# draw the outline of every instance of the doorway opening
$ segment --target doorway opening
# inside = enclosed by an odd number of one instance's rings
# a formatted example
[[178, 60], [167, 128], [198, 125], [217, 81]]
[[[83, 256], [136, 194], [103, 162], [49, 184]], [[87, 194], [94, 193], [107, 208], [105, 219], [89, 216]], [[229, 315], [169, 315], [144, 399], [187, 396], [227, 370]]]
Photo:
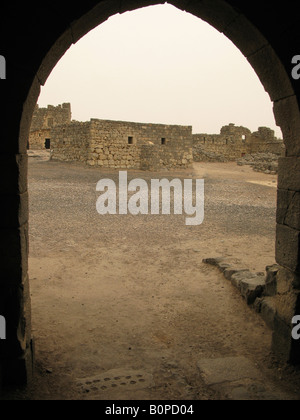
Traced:
[[[285, 133], [287, 142], [292, 142], [297, 138], [295, 128], [297, 118], [292, 118], [287, 121], [286, 115], [290, 116], [293, 111], [295, 116], [298, 115], [298, 108], [296, 104], [297, 99], [289, 82], [289, 79], [285, 72], [284, 65], [273, 50], [269, 43], [261, 42], [262, 38], [253, 28], [250, 22], [245, 19], [243, 15], [238, 15], [227, 2], [219, 1], [218, 4], [220, 8], [216, 6], [211, 16], [212, 10], [206, 10], [207, 14], [204, 14], [207, 20], [217, 27], [223, 26], [223, 29], [228, 33], [230, 38], [249, 58], [249, 60], [260, 76], [263, 83], [269, 93], [274, 104], [274, 109], [277, 120], [283, 128]], [[77, 23], [54, 45], [52, 51], [48, 54], [47, 59], [43, 62], [43, 66], [35, 80], [27, 100], [25, 104], [21, 103], [19, 108], [23, 110], [19, 140], [22, 144], [24, 150], [26, 146], [26, 125], [33, 111], [33, 104], [37, 99], [40, 83], [44, 83], [45, 79], [49, 74], [58, 59], [63, 54], [74, 39], [78, 39], [84, 34], [88, 32], [98, 22], [104, 21], [107, 17], [100, 13], [97, 18], [90, 19], [91, 15], [79, 19]], [[290, 269], [292, 273], [299, 272], [299, 264], [295, 263], [295, 252], [289, 253], [292, 259], [287, 260], [283, 251], [286, 247], [295, 251], [295, 249], [286, 238], [290, 231], [289, 226], [284, 225], [284, 221], [278, 220], [277, 235], [277, 244], [280, 245], [277, 252], [277, 261]], [[287, 339], [289, 332], [289, 326], [284, 324], [280, 324], [275, 341], [287, 356], [291, 355], [291, 344]], [[25, 344], [25, 334], [23, 330], [27, 331], [27, 339], [30, 333], [30, 315], [27, 320], [26, 329], [22, 321], [18, 327], [17, 335], [20, 343]], [[20, 249], [16, 246], [18, 254], [22, 260], [22, 268], [26, 267], [27, 256], [26, 253], [26, 247], [22, 246]], [[260, 60], [262, 54], [264, 58], [271, 56], [270, 67], [272, 66], [271, 72], [265, 72], [265, 60]], [[22, 181], [26, 181], [26, 172], [24, 166], [19, 166], [18, 176]], [[287, 185], [286, 179], [281, 178], [281, 187], [289, 191], [294, 189]], [[283, 172], [289, 166], [287, 160], [291, 161], [291, 157], [283, 159], [282, 168]], [[66, 201], [62, 200], [60, 204], [64, 208], [65, 214], [65, 221], [68, 220]], [[249, 35], [249, 30], [252, 35], [253, 43], [247, 44], [249, 37], [245, 36], [244, 29]], [[70, 28], [72, 21], [68, 22], [68, 15], [66, 12], [65, 27]], [[24, 298], [28, 304], [28, 293], [24, 290]], [[282, 209], [286, 203], [285, 199], [281, 197]], [[22, 279], [28, 286], [28, 278], [24, 276]], [[199, 9], [195, 13], [201, 16], [203, 11]], [[45, 56], [48, 51], [46, 48], [40, 56]], [[108, 15], [113, 15], [113, 7], [109, 10]], [[19, 281], [22, 273], [15, 273]], [[17, 291], [16, 296], [21, 296], [21, 290]], [[206, 2], [202, 2], [200, 6], [205, 8]], [[214, 17], [216, 13], [220, 19], [216, 21]], [[226, 15], [224, 12], [222, 4], [226, 6]], [[19, 304], [24, 306], [24, 301], [19, 300]], [[290, 149], [288, 156], [294, 156]], [[101, 5], [98, 6], [97, 12], [101, 11]], [[53, 34], [53, 43], [57, 34]], [[34, 75], [36, 71], [36, 62], [34, 68]], [[21, 111], [17, 118], [21, 119]], [[296, 146], [292, 145], [293, 153]], [[240, 23], [246, 22], [246, 27]], [[283, 327], [284, 334], [280, 335]], [[272, 42], [276, 48], [276, 41]], [[232, 26], [237, 24], [241, 26], [235, 27]], [[270, 73], [275, 76], [270, 78]], [[68, 245], [73, 245], [71, 240]], [[76, 191], [76, 185], [72, 188]], [[20, 231], [24, 234], [24, 228]], [[274, 87], [274, 78], [275, 80], [276, 87]], [[39, 51], [42, 52], [43, 45]], [[54, 51], [55, 55], [51, 55]], [[14, 298], [15, 302], [18, 298]]]
[[[60, 356], [67, 362], [70, 369], [75, 369], [78, 360], [86, 360], [86, 366], [77, 366], [78, 374], [85, 378], [92, 376], [101, 369], [111, 378], [113, 368], [118, 368], [114, 377], [120, 377], [124, 368], [134, 371], [132, 359], [145, 369], [139, 375], [153, 374], [153, 366], [159, 365], [163, 370], [171, 358], [178, 359], [180, 348], [181, 358], [177, 371], [180, 376], [192, 358], [198, 357], [194, 350], [206, 353], [213, 349], [216, 356], [228, 350], [236, 331], [230, 331], [234, 315], [227, 316], [230, 306], [230, 285], [225, 285], [220, 275], [208, 272], [200, 260], [215, 253], [245, 261], [250, 265], [249, 269], [259, 271], [265, 264], [265, 258], [257, 258], [249, 248], [249, 243], [260, 244], [272, 259], [274, 239], [274, 232], [268, 232], [270, 221], [275, 219], [275, 188], [270, 189], [267, 193], [269, 210], [263, 215], [264, 210], [260, 204], [252, 205], [259, 184], [248, 185], [233, 165], [229, 166], [234, 176], [224, 180], [225, 167], [218, 167], [219, 179], [214, 166], [207, 166], [207, 186], [215, 189], [215, 194], [209, 197], [219, 205], [208, 206], [205, 224], [194, 229], [184, 225], [183, 219], [174, 215], [166, 218], [158, 216], [106, 216], [100, 219], [96, 213], [87, 211], [84, 203], [93, 201], [87, 185], [95, 185], [102, 176], [101, 168], [87, 171], [79, 166], [75, 172], [56, 161], [56, 167], [60, 174], [59, 181], [49, 166], [42, 176], [49, 176], [47, 197], [41, 197], [39, 183], [32, 184], [32, 233], [31, 276], [35, 288], [42, 274], [47, 276], [47, 282], [40, 291], [41, 295], [33, 300], [35, 313], [43, 312], [42, 304], [50, 292], [56, 302], [49, 325], [40, 341], [41, 348], [48, 348], [47, 358], [56, 353], [56, 346], [49, 348], [48, 335], [52, 335], [55, 324], [57, 337], [69, 337], [62, 342], [63, 352]], [[38, 219], [43, 200], [53, 199], [59, 193], [64, 199], [47, 210], [56, 213], [55, 224], [47, 225], [48, 244], [41, 250], [33, 232], [42, 232], [42, 223]], [[253, 314], [252, 321], [257, 328], [252, 331], [253, 337], [251, 351], [257, 351], [256, 334], [261, 335], [261, 327]], [[188, 176], [192, 170], [194, 179], [203, 176], [201, 165], [182, 171], [182, 177]], [[269, 220], [261, 230], [261, 236], [257, 235], [258, 228], [253, 222], [260, 213], [264, 221]], [[117, 181], [118, 171], [105, 168], [105, 176]], [[205, 312], [210, 315], [205, 327], [197, 331], [197, 324], [201, 323]], [[175, 385], [176, 391], [188, 397], [184, 386]], [[214, 323], [216, 317], [224, 320], [224, 324], [219, 330]], [[148, 172], [139, 175], [149, 182], [154, 175]], [[134, 144], [134, 136], [127, 136], [128, 145]], [[266, 349], [268, 334], [265, 340], [261, 340], [262, 349]], [[216, 300], [216, 293], [224, 297], [224, 302]], [[155, 382], [159, 384], [159, 374], [154, 371]], [[242, 194], [247, 185], [249, 192], [247, 197]], [[166, 145], [166, 137], [161, 137], [161, 145]], [[77, 340], [75, 334], [74, 319], [76, 313], [76, 320]], [[241, 310], [243, 304], [232, 301], [232, 305], [237, 304]], [[239, 309], [236, 314], [236, 323], [240, 315]], [[231, 189], [233, 194], [223, 194]], [[56, 366], [62, 374], [63, 367]], [[247, 256], [242, 250], [248, 248]], [[181, 347], [184, 342], [188, 343], [186, 347]], [[244, 217], [246, 208], [249, 213]]]

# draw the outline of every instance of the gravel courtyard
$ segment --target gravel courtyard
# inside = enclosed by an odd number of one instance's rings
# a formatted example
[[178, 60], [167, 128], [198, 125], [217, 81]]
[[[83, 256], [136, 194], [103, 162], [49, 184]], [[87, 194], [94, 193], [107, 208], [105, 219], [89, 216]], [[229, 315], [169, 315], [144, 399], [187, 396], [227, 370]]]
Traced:
[[248, 307], [237, 291], [216, 269], [203, 263], [203, 258], [221, 256], [230, 257], [242, 266], [256, 272], [265, 270], [265, 266], [274, 264], [276, 196], [277, 176], [256, 173], [249, 167], [240, 167], [233, 163], [197, 163], [189, 170], [155, 173], [128, 170], [128, 179], [142, 178], [149, 182], [153, 178], [200, 178], [205, 180], [205, 220], [200, 226], [185, 226], [185, 215], [99, 215], [96, 211], [96, 201], [99, 196], [95, 184], [102, 178], [118, 179], [118, 171], [89, 168], [82, 165], [48, 161], [38, 156], [29, 158], [30, 225], [30, 277], [32, 304], [32, 323], [36, 354], [36, 381], [25, 393], [21, 391], [12, 398], [29, 399], [96, 399], [111, 400], [124, 399], [199, 400], [236, 399], [238, 394], [210, 385], [200, 373], [198, 365], [200, 360], [243, 356], [256, 366], [263, 378], [237, 384], [246, 390], [248, 399], [298, 399], [300, 394], [299, 372], [278, 363], [270, 352], [271, 333], [258, 314]]

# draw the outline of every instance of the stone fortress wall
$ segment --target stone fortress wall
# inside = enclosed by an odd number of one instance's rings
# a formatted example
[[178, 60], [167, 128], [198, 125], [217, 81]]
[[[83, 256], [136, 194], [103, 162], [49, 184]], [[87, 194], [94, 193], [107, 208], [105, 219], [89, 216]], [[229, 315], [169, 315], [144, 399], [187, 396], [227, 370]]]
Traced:
[[259, 127], [258, 131], [252, 133], [248, 128], [236, 126], [232, 123], [221, 128], [220, 134], [192, 134], [192, 126], [187, 126], [141, 123], [95, 119], [85, 122], [71, 121], [71, 103], [65, 103], [55, 107], [50, 105], [46, 108], [40, 108], [36, 106], [32, 121], [28, 147], [32, 149], [50, 148], [52, 159], [69, 162], [74, 161], [83, 162], [90, 166], [109, 168], [153, 170], [190, 167], [193, 162], [216, 162], [238, 161], [239, 164], [251, 164], [256, 161], [256, 155], [262, 161], [275, 163], [284, 151], [283, 141], [278, 139], [274, 135], [274, 131], [266, 127]]
[[97, 166], [106, 168], [135, 169], [143, 169], [156, 170], [162, 168], [187, 168], [192, 162], [192, 127], [160, 124], [148, 124], [106, 120], [92, 119], [86, 123], [74, 122], [68, 124], [55, 126], [51, 131], [51, 139], [52, 159], [64, 161], [78, 161], [85, 162], [90, 166]]
[[29, 149], [39, 149], [50, 148], [52, 159], [63, 161], [76, 161], [83, 162], [90, 166], [109, 168], [156, 170], [164, 168], [187, 168], [193, 163], [192, 126], [187, 126], [139, 123], [93, 119], [87, 122], [71, 121], [71, 105], [66, 103], [55, 107], [50, 105], [46, 108], [36, 107], [33, 118], [30, 132], [29, 143]]

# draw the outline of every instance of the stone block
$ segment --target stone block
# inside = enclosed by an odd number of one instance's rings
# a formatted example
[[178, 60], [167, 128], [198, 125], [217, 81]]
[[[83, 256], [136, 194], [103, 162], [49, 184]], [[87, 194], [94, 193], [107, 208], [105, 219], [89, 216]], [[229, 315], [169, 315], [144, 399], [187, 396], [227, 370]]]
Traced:
[[[285, 190], [290, 190], [294, 192], [300, 192], [300, 157], [280, 157], [278, 163], [278, 189]], [[277, 204], [284, 207], [282, 203]]]
[[243, 15], [239, 15], [237, 18], [230, 22], [230, 24], [225, 28], [224, 33], [240, 50], [246, 57], [257, 52], [261, 48], [268, 44], [268, 42], [258, 30]]
[[277, 263], [286, 268], [287, 268], [296, 273], [300, 273], [300, 232], [287, 226], [277, 224], [276, 231], [276, 259]]
[[262, 318], [268, 327], [272, 330], [274, 330], [274, 321], [276, 312], [276, 308], [275, 301], [272, 297], [266, 297], [262, 299], [260, 306], [260, 314]]
[[203, 259], [202, 262], [208, 264], [215, 266], [217, 266], [217, 268], [219, 264], [224, 262], [225, 259], [222, 257], [211, 257], [209, 258]]
[[224, 273], [223, 271], [224, 276], [227, 280], [231, 280], [232, 276], [233, 275], [237, 273], [246, 272], [250, 272], [249, 269], [242, 269], [230, 267], [226, 267], [228, 268], [225, 268]]
[[294, 95], [275, 102], [273, 106], [274, 114], [277, 125], [281, 128], [286, 149], [286, 156], [300, 156], [300, 144], [299, 140], [300, 136], [300, 128], [299, 107], [297, 97]]
[[73, 42], [71, 29], [68, 29], [64, 34], [60, 36], [53, 47], [50, 50], [44, 59], [38, 71], [37, 75], [41, 85], [45, 84], [49, 74], [57, 63], [61, 58], [69, 47], [71, 46]]
[[276, 313], [280, 319], [284, 322], [290, 327], [292, 322], [293, 317], [300, 314], [300, 290], [292, 290], [284, 294], [277, 294], [274, 298], [275, 303], [276, 307]]
[[272, 338], [272, 350], [277, 357], [286, 362], [289, 361], [290, 357], [292, 341], [291, 331], [291, 327], [284, 322], [277, 314], [275, 314], [274, 321], [274, 328]]
[[278, 294], [285, 294], [295, 290], [300, 290], [300, 275], [298, 275], [294, 273], [289, 270], [282, 267], [281, 266], [276, 276], [276, 290]]
[[239, 290], [241, 290], [241, 282], [255, 278], [257, 278], [257, 276], [249, 271], [240, 271], [239, 269], [239, 271], [232, 275], [231, 278], [231, 283]]
[[254, 277], [242, 278], [240, 281], [239, 286], [241, 294], [245, 299], [248, 305], [249, 305], [253, 304], [256, 298], [262, 296], [263, 293], [265, 288], [265, 278], [261, 276], [252, 276]]
[[257, 74], [267, 93], [269, 94], [271, 101], [278, 101], [283, 98], [285, 98], [294, 94], [293, 88], [289, 77], [282, 63], [271, 46], [270, 45], [266, 45], [255, 53], [247, 57], [249, 62]]
[[270, 266], [266, 266], [266, 274], [265, 291], [265, 295], [268, 296], [275, 296], [277, 293], [277, 275], [280, 268], [278, 265], [274, 265]]
[[224, 273], [225, 270], [230, 268], [230, 264], [225, 262], [220, 262], [222, 263], [218, 264], [218, 267], [221, 272]]
[[223, 273], [224, 277], [229, 280], [231, 280], [232, 275], [237, 273], [248, 272], [250, 270], [242, 268], [234, 267], [233, 267], [229, 261], [227, 262], [226, 258], [222, 257], [213, 257], [204, 259], [203, 260], [204, 263], [212, 265], [218, 268], [221, 273]]
[[277, 208], [276, 217], [277, 223], [288, 226], [292, 228], [300, 231], [300, 192], [291, 191], [287, 190], [278, 190], [277, 197]]

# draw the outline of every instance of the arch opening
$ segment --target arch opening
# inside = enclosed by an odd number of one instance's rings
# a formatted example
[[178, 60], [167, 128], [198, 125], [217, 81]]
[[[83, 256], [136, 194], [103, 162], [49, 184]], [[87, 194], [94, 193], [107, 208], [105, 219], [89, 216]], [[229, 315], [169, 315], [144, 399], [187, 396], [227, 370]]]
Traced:
[[[289, 178], [287, 173], [292, 166], [294, 174], [299, 172], [299, 166], [297, 156], [299, 145], [296, 140], [299, 124], [299, 111], [296, 97], [289, 77], [282, 63], [277, 56], [271, 45], [244, 16], [230, 6], [227, 2], [219, 1], [210, 2], [204, 1], [199, 5], [189, 3], [185, 8], [182, 3], [173, 5], [185, 9], [207, 21], [217, 29], [223, 31], [228, 38], [241, 50], [255, 70], [274, 104], [274, 111], [277, 122], [281, 127], [287, 149], [285, 158], [281, 159], [280, 166], [278, 200], [276, 255], [277, 261], [281, 267], [281, 276], [288, 278], [291, 285], [299, 278], [299, 235], [297, 221], [287, 221], [286, 212], [290, 202], [287, 191], [298, 191], [294, 180]], [[72, 43], [104, 20], [105, 16], [111, 15], [113, 10], [119, 12], [110, 2], [106, 2], [105, 6], [101, 3], [70, 25], [69, 29], [63, 34], [50, 50], [41, 64], [26, 100], [21, 116], [19, 144], [19, 151], [27, 150], [27, 139], [32, 113], [40, 91], [40, 84], [44, 84], [47, 78], [57, 61]], [[287, 310], [286, 306], [278, 304], [277, 311], [276, 328], [273, 338], [273, 349], [285, 359], [294, 362], [299, 360], [299, 346], [289, 338], [290, 325], [289, 318], [298, 310], [299, 304], [294, 288], [287, 291], [283, 298], [291, 302]], [[27, 294], [22, 311], [22, 319], [27, 318], [27, 331], [23, 330], [22, 346], [23, 352], [30, 352], [30, 328], [29, 297]], [[23, 265], [22, 273], [16, 273], [17, 278], [22, 276], [22, 284], [26, 277], [26, 263], [28, 250], [25, 246], [19, 249], [19, 258]], [[26, 182], [26, 163], [21, 157], [17, 163], [19, 178], [23, 180], [23, 189]], [[26, 221], [21, 230], [20, 241], [26, 244]], [[27, 375], [23, 372], [28, 370], [28, 361], [21, 363], [22, 381]], [[138, 1], [132, 8], [147, 5]], [[24, 289], [28, 290], [28, 277]], [[16, 162], [11, 162], [12, 167], [16, 166]], [[22, 330], [19, 322], [18, 333]], [[15, 347], [15, 338], [13, 338], [13, 347]]]

